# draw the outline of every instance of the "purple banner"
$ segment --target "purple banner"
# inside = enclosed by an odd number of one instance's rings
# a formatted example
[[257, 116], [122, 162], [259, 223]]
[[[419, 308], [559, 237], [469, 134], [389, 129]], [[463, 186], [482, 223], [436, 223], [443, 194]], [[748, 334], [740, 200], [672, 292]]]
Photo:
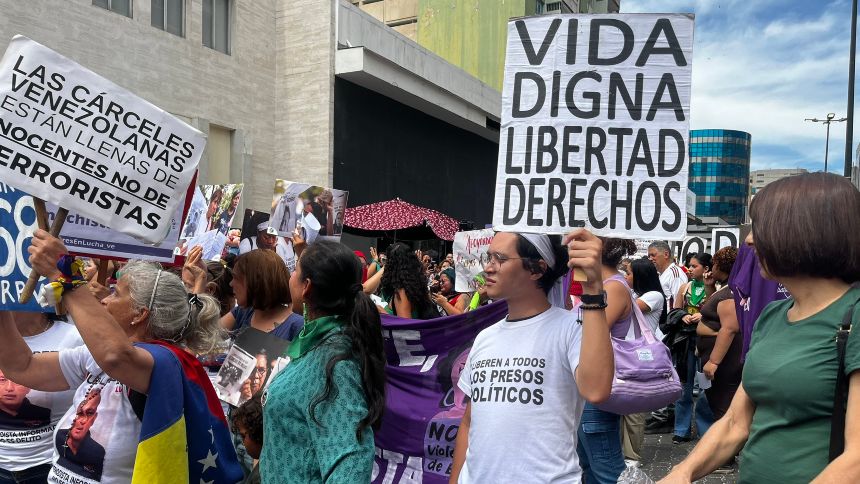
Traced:
[[413, 483], [447, 483], [453, 460], [454, 445], [461, 418], [465, 410], [465, 396], [456, 385], [474, 339], [480, 331], [503, 319], [507, 313], [507, 305], [503, 300], [460, 315], [428, 320], [414, 320], [383, 315], [382, 321], [386, 358], [386, 407], [381, 429], [375, 433], [376, 454], [371, 482], [376, 484]]
[[761, 264], [754, 249], [746, 244], [742, 244], [739, 249], [738, 255], [730, 275], [728, 283], [732, 291], [739, 323], [743, 338], [741, 361], [745, 361], [756, 320], [766, 306], [773, 301], [787, 299], [791, 297], [787, 290], [776, 281], [765, 279], [761, 274]]

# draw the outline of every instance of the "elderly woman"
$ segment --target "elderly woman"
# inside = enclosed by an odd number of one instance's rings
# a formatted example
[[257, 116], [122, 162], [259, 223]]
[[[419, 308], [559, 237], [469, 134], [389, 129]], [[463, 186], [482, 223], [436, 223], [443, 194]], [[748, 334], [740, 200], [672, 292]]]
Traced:
[[[190, 298], [180, 278], [148, 263], [131, 262], [123, 268], [114, 293], [99, 302], [89, 291], [67, 286], [62, 291], [62, 303], [73, 318], [86, 346], [55, 352], [32, 353], [8, 313], [0, 313], [0, 341], [4, 341], [0, 357], [0, 369], [9, 378], [26, 387], [42, 391], [75, 390], [72, 403], [56, 427], [53, 465], [49, 479], [85, 481], [90, 478], [106, 483], [171, 479], [197, 482], [201, 479], [232, 483], [242, 477], [223, 414], [209, 412], [210, 406], [217, 406], [217, 399], [201, 365], [190, 353], [209, 351], [220, 338], [218, 302], [209, 296]], [[78, 277], [61, 241], [38, 229], [29, 248], [31, 265], [36, 272], [52, 281]], [[201, 466], [198, 461], [207, 459], [210, 466]]]
[[[855, 329], [848, 338], [843, 371], [839, 363], [836, 336], [843, 319], [857, 320], [860, 289], [852, 286], [860, 277], [860, 192], [845, 178], [831, 174], [812, 173], [782, 179], [772, 183], [757, 193], [750, 208], [753, 229], [746, 243], [753, 246], [762, 263], [763, 275], [779, 282], [792, 294], [793, 299], [774, 302], [766, 307], [756, 322], [740, 385], [725, 416], [716, 422], [691, 453], [661, 482], [686, 483], [706, 476], [741, 450], [739, 475], [741, 483], [860, 482], [860, 371], [860, 337]], [[848, 381], [844, 425], [837, 424], [832, 435], [837, 377]], [[844, 452], [838, 440], [844, 436]], [[829, 446], [831, 437], [836, 437], [833, 448]]]

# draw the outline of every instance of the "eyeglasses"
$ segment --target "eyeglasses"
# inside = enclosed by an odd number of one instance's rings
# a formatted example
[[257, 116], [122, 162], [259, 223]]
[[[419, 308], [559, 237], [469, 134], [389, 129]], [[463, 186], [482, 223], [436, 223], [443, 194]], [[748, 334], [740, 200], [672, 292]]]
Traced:
[[511, 257], [505, 256], [497, 252], [489, 252], [480, 255], [478, 261], [484, 266], [491, 265], [491, 264], [499, 267], [505, 262], [509, 260], [516, 260], [531, 259], [527, 257]]

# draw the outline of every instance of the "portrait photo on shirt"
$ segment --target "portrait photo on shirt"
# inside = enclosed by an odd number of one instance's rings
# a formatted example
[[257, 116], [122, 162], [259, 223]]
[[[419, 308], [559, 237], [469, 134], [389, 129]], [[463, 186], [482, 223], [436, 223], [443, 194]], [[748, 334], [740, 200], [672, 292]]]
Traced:
[[291, 237], [297, 228], [302, 238], [309, 244], [318, 239], [339, 241], [342, 231], [348, 195], [346, 191], [277, 179], [274, 188], [270, 226], [276, 230], [282, 236]]
[[277, 359], [284, 354], [289, 345], [289, 341], [268, 333], [249, 327], [242, 330], [231, 347], [216, 379], [215, 388], [221, 400], [232, 405], [237, 406], [250, 399], [253, 395], [262, 390]]
[[16, 383], [8, 378], [0, 370], [0, 430], [29, 430], [44, 427], [50, 424], [51, 418], [51, 409], [33, 403], [28, 397], [31, 391], [28, 387]]
[[103, 473], [109, 429], [110, 423], [99, 421], [100, 411], [103, 397], [104, 386], [93, 386], [87, 393], [85, 397], [76, 407], [75, 412], [70, 423], [61, 421], [55, 439], [58, 457], [57, 465], [88, 479], [100, 481]]

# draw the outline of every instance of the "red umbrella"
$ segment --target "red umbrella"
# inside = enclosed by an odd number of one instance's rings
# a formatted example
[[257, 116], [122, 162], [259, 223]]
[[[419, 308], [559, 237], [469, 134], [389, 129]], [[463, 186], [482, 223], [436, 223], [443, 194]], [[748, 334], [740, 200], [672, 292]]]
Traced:
[[344, 225], [351, 228], [372, 231], [388, 231], [428, 225], [436, 236], [444, 240], [452, 241], [459, 227], [458, 221], [437, 211], [417, 206], [397, 198], [389, 201], [375, 203], [346, 209], [344, 220]]

